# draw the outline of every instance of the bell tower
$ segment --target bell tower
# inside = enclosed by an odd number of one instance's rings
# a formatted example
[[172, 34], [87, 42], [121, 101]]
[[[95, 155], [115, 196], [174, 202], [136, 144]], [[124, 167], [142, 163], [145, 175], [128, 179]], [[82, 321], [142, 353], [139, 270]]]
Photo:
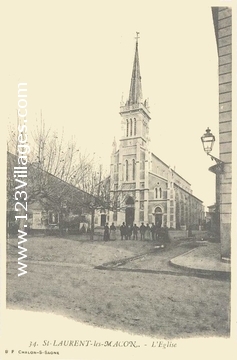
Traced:
[[120, 104], [121, 126], [122, 130], [121, 143], [122, 146], [127, 146], [127, 144], [135, 144], [139, 140], [140, 143], [144, 145], [149, 139], [149, 125], [150, 115], [149, 111], [148, 100], [143, 101], [140, 68], [139, 60], [138, 45], [139, 34], [137, 31], [135, 53], [133, 65], [131, 81], [129, 95], [128, 99], [125, 104], [122, 99]]
[[118, 225], [123, 222], [141, 224], [141, 222], [148, 222], [148, 191], [149, 153], [148, 149], [149, 141], [149, 128], [150, 114], [147, 100], [143, 101], [138, 46], [139, 33], [138, 32], [136, 37], [135, 52], [128, 100], [124, 103], [123, 99], [120, 104], [121, 126], [122, 133], [120, 138], [118, 150], [112, 156], [111, 167], [112, 195], [119, 198], [120, 208], [117, 219]]

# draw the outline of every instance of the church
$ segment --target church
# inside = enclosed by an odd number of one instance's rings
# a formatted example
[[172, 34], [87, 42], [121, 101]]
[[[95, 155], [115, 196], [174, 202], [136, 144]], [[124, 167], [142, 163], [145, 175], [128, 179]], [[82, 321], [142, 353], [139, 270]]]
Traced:
[[151, 118], [147, 99], [143, 101], [138, 46], [138, 35], [136, 39], [135, 52], [130, 88], [128, 99], [125, 103], [122, 100], [120, 105], [121, 125], [121, 135], [118, 148], [114, 140], [111, 158], [110, 175], [110, 198], [113, 204], [113, 211], [110, 212], [109, 218], [109, 222], [119, 226], [124, 222], [128, 225], [133, 225], [150, 224], [154, 223], [159, 227], [167, 226], [169, 228], [178, 229], [199, 228], [204, 218], [204, 207], [202, 201], [193, 195], [191, 188], [191, 184], [166, 164], [157, 156], [149, 151], [149, 125]]

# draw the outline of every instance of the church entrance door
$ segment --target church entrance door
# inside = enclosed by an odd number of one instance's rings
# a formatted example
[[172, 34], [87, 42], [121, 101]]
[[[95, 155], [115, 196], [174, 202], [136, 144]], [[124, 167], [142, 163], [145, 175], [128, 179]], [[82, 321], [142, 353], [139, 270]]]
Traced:
[[130, 207], [128, 208], [126, 208], [125, 217], [126, 224], [127, 226], [130, 225], [132, 226], [134, 221], [134, 208]]
[[135, 212], [134, 205], [134, 201], [132, 197], [128, 197], [127, 201], [126, 202], [125, 219], [126, 224], [127, 226], [130, 225], [132, 226], [134, 221], [134, 216]]
[[157, 225], [160, 229], [162, 222], [162, 214], [155, 214], [155, 225]]
[[154, 212], [155, 218], [155, 224], [159, 229], [162, 225], [162, 209], [159, 207], [158, 206], [155, 210], [155, 214]]

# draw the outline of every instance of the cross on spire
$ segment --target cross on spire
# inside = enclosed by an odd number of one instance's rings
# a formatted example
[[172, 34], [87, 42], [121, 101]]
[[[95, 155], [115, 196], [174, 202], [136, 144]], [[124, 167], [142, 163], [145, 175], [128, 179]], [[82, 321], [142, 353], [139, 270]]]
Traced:
[[140, 32], [136, 32], [136, 34], [137, 34], [135, 38], [136, 40], [137, 43], [139, 41], [137, 40], [141, 37], [139, 37]]

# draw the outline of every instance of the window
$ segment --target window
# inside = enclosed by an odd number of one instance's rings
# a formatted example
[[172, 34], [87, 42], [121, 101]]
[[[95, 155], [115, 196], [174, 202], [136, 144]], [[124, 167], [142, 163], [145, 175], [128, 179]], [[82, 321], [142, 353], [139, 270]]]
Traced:
[[48, 216], [48, 221], [50, 225], [53, 225], [58, 224], [59, 220], [59, 216], [58, 213], [51, 211], [49, 211]]
[[130, 136], [132, 136], [132, 119], [130, 119]]
[[125, 163], [125, 181], [128, 181], [128, 160], [126, 160]]
[[136, 118], [134, 118], [134, 137], [136, 134]]
[[32, 223], [32, 228], [35, 229], [40, 229], [42, 226], [42, 213], [41, 211], [37, 211], [33, 210]]
[[159, 188], [159, 198], [162, 198], [162, 190], [163, 189]]
[[155, 188], [154, 191], [154, 198], [157, 199], [161, 199], [162, 197], [162, 191], [161, 187], [159, 188]]
[[135, 159], [133, 159], [132, 164], [132, 179], [135, 180], [136, 170], [136, 166]]
[[126, 135], [128, 138], [129, 134], [129, 122], [127, 118], [126, 123]]

